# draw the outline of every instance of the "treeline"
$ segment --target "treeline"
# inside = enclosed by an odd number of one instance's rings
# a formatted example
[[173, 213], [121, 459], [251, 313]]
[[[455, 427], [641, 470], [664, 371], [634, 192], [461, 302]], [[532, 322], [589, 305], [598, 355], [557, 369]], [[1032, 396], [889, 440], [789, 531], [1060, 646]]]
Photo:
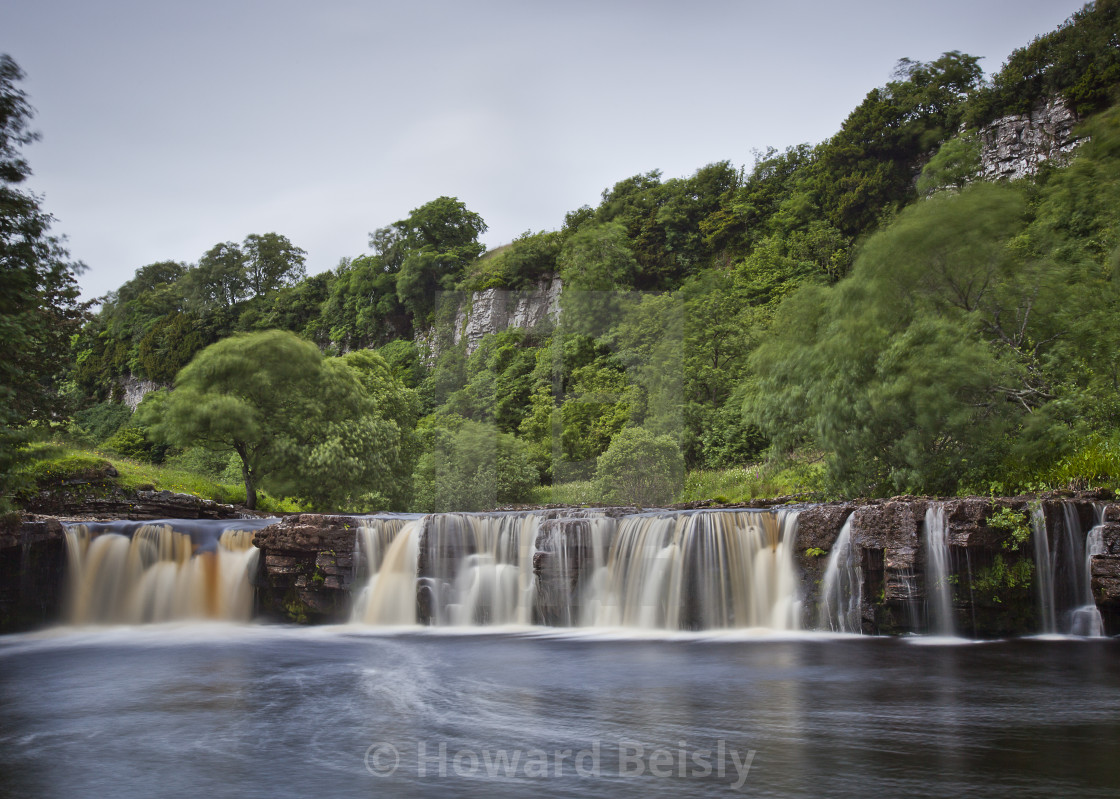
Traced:
[[[976, 57], [953, 51], [929, 63], [902, 60], [886, 85], [873, 89], [827, 142], [759, 153], [751, 169], [716, 162], [685, 178], [663, 179], [658, 171], [633, 176], [604, 191], [599, 204], [571, 211], [556, 231], [529, 232], [491, 253], [478, 242], [486, 223], [456, 198], [440, 197], [370, 235], [370, 250], [325, 274], [306, 277], [302, 251], [278, 233], [215, 246], [194, 264], [148, 265], [110, 297], [75, 339], [70, 398], [79, 404], [70, 434], [136, 457], [172, 460], [262, 484], [311, 504], [349, 510], [477, 508], [530, 498], [536, 486], [587, 481], [589, 499], [662, 502], [672, 497], [684, 472], [752, 465], [786, 473], [793, 488], [836, 494], [1005, 490], [1120, 478], [1116, 285], [1120, 137], [1111, 104], [1117, 99], [1117, 1], [1089, 5], [1060, 28], [1014, 53], [999, 74], [985, 82]], [[313, 369], [357, 416], [301, 411], [311, 421], [268, 434], [256, 421], [265, 397], [250, 400], [232, 376], [221, 389], [201, 385], [196, 355], [246, 361], [245, 352], [280, 352], [302, 338], [328, 357]], [[1009, 185], [979, 184], [976, 126], [1059, 94], [1085, 117], [1088, 140], [1069, 166], [1047, 165], [1034, 177]], [[465, 341], [452, 345], [456, 313], [474, 290], [528, 290], [557, 275], [564, 284], [559, 323], [489, 334], [468, 357]], [[134, 418], [118, 402], [125, 377], [172, 383], [176, 389], [151, 396]], [[258, 461], [240, 454], [251, 444], [233, 425], [201, 435], [222, 419], [241, 418], [265, 440]], [[255, 406], [200, 421], [188, 411], [209, 407], [209, 392]], [[295, 378], [266, 364], [254, 380], [282, 392]], [[389, 454], [375, 470], [362, 459], [378, 449]], [[270, 418], [293, 418], [294, 399]], [[316, 490], [349, 477], [347, 491]]]

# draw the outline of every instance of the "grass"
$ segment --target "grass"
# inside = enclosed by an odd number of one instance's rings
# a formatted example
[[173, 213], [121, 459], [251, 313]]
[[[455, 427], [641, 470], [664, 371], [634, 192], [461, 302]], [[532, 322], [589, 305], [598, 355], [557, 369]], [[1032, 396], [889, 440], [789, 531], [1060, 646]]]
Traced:
[[816, 462], [777, 465], [768, 461], [746, 466], [721, 469], [706, 469], [690, 471], [686, 476], [684, 486], [677, 498], [677, 502], [693, 502], [705, 500], [714, 500], [721, 503], [745, 502], [753, 499], [795, 495], [819, 494], [823, 471], [823, 464]]
[[528, 503], [533, 504], [552, 504], [575, 505], [596, 504], [600, 503], [600, 498], [592, 480], [586, 480], [550, 485], [539, 486], [531, 493]]
[[[20, 471], [26, 479], [27, 490], [34, 491], [61, 485], [69, 480], [99, 479], [106, 489], [117, 487], [126, 490], [164, 490], [191, 495], [225, 504], [244, 504], [246, 496], [244, 485], [225, 483], [211, 477], [180, 468], [164, 466], [124, 458], [95, 449], [56, 442], [34, 444], [26, 451], [30, 458]], [[290, 512], [303, 509], [291, 499], [277, 499], [258, 489], [258, 510], [269, 512]], [[117, 471], [117, 477], [105, 476], [109, 465]]]

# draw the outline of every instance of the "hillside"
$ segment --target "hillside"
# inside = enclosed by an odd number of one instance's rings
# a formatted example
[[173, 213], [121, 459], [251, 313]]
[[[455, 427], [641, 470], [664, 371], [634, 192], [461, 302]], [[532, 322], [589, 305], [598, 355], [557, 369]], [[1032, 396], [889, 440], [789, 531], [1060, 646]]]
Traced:
[[323, 274], [306, 276], [301, 248], [276, 232], [218, 244], [191, 263], [144, 264], [75, 335], [62, 391], [70, 420], [50, 432], [77, 443], [236, 482], [324, 510], [463, 510], [544, 498], [653, 504], [717, 494], [734, 499], [765, 493], [823, 496], [986, 493], [1120, 483], [1120, 292], [1120, 112], [1114, 108], [1120, 83], [1120, 1], [1101, 0], [1020, 49], [988, 80], [974, 56], [951, 50], [929, 63], [903, 59], [826, 141], [767, 151], [746, 167], [723, 160], [676, 179], [654, 170], [623, 179], [603, 191], [599, 205], [572, 210], [552, 231], [530, 232], [489, 253], [478, 241], [487, 223], [454, 197], [439, 197], [370, 234], [370, 248]]

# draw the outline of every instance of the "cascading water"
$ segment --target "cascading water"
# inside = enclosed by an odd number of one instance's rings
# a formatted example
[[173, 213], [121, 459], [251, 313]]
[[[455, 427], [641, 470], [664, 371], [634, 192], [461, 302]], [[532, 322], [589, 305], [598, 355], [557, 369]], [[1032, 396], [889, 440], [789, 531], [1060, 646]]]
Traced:
[[1091, 582], [1091, 561], [1093, 556], [1104, 552], [1102, 530], [1104, 505], [1094, 505], [1095, 521], [1086, 535], [1076, 503], [1063, 501], [1056, 531], [1050, 536], [1046, 515], [1040, 507], [1032, 513], [1035, 567], [1040, 609], [1040, 633], [1059, 633], [1090, 637], [1103, 636], [1103, 621], [1092, 595]]
[[[368, 519], [358, 534], [368, 562], [375, 565], [356, 602], [352, 617], [355, 622], [380, 625], [414, 624], [423, 619], [437, 626], [461, 626], [485, 624], [532, 624], [536, 584], [533, 569], [533, 556], [540, 518], [535, 514], [510, 514], [492, 515], [447, 513], [427, 516], [402, 524], [399, 520]], [[384, 549], [384, 556], [378, 565], [376, 553]]]
[[797, 629], [799, 612], [798, 585], [793, 563], [793, 549], [796, 532], [796, 510], [769, 512], [719, 512], [643, 515], [621, 519], [604, 568], [587, 588], [584, 623], [593, 626], [616, 626], [671, 630], [760, 627], [781, 630]]
[[[544, 526], [541, 514], [443, 514], [428, 516], [405, 525], [392, 539], [381, 564], [359, 596], [353, 616], [356, 622], [381, 625], [427, 622], [435, 626], [453, 626], [548, 623], [559, 626], [622, 627], [669, 630], [760, 627], [783, 630], [796, 629], [799, 615], [798, 584], [793, 563], [796, 511], [656, 513], [613, 519], [585, 511]], [[544, 582], [537, 577], [536, 554], [547, 555], [551, 565]], [[538, 551], [538, 538], [548, 551]]]
[[851, 542], [851, 515], [845, 521], [830, 553], [823, 580], [818, 613], [818, 628], [835, 632], [862, 633], [861, 613], [863, 573], [861, 564]]
[[416, 588], [419, 538], [421, 522], [416, 520], [397, 525], [397, 520], [369, 519], [359, 528], [358, 539], [362, 543], [369, 568], [369, 579], [356, 600], [352, 618], [356, 622], [377, 625], [404, 625], [417, 623], [417, 603]]
[[205, 618], [247, 622], [252, 616], [254, 596], [250, 576], [255, 569], [258, 551], [252, 544], [254, 528], [261, 525], [254, 522], [211, 525], [197, 542], [190, 532], [176, 530], [168, 523], [135, 525], [117, 524], [112, 532], [93, 533], [105, 525], [72, 524], [66, 530], [69, 567], [69, 620], [76, 624], [129, 624]]
[[1054, 588], [1054, 575], [1045, 516], [1041, 506], [1034, 508], [1031, 514], [1031, 522], [1035, 568], [1035, 579], [1038, 590], [1040, 632], [1044, 634], [1056, 633], [1056, 604]]
[[952, 603], [952, 585], [950, 581], [948, 531], [944, 505], [934, 502], [928, 506], [925, 516], [926, 584], [927, 606], [927, 629], [934, 634], [944, 636], [955, 636], [955, 626]]
[[1077, 599], [1081, 604], [1072, 610], [1070, 616], [1070, 632], [1074, 635], [1089, 637], [1098, 637], [1103, 635], [1103, 620], [1092, 594], [1092, 559], [1094, 555], [1104, 554], [1105, 550], [1103, 540], [1104, 506], [1098, 503], [1094, 505], [1094, 523], [1085, 538], [1083, 561]]

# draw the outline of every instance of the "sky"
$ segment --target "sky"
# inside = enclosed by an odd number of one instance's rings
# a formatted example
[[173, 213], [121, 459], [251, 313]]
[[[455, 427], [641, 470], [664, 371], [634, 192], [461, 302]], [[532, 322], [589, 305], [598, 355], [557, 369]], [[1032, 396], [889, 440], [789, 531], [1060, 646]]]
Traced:
[[669, 1], [653, 0], [413, 0], [388, 3], [375, 0], [196, 0], [174, 3], [145, 0], [0, 0], [0, 49], [19, 63], [42, 139], [24, 150], [34, 173], [28, 184], [56, 219], [53, 231], [66, 236], [72, 257], [88, 265], [79, 282], [87, 299], [115, 289], [146, 264], [169, 259], [193, 264], [210, 246], [275, 231], [306, 250], [309, 275], [368, 252], [368, 235], [438, 196], [456, 196], [490, 225], [482, 240], [493, 248], [527, 231], [558, 229], [569, 210], [598, 203], [602, 191], [630, 176], [656, 169], [666, 178], [685, 177], [721, 159], [750, 169], [756, 151], [827, 139], [870, 90], [887, 82], [899, 58], [928, 61], [951, 49], [979, 56], [986, 72], [995, 72], [1012, 50], [1051, 30], [1083, 5], [1079, 0], [903, 0]]

